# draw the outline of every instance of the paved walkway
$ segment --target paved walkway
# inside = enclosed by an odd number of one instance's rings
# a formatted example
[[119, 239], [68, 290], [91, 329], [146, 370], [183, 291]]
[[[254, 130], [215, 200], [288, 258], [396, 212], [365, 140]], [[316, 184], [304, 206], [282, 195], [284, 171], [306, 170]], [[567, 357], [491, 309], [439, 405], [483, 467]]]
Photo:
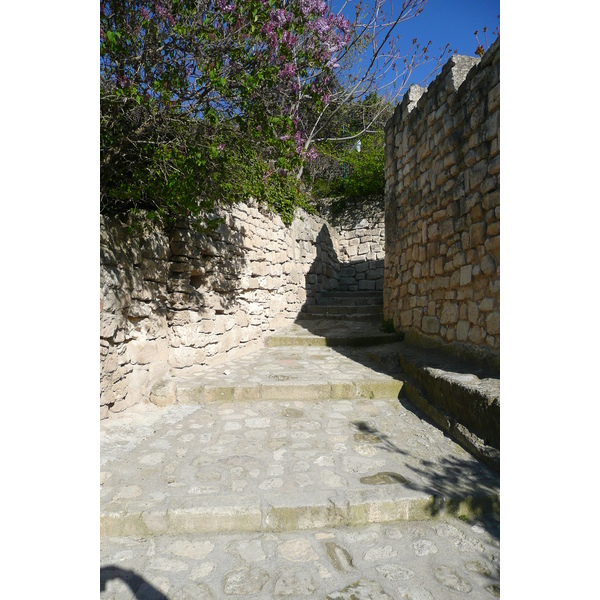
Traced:
[[[101, 423], [101, 598], [354, 598], [360, 600], [371, 598], [488, 598], [499, 595], [499, 535], [497, 519], [487, 514], [498, 504], [499, 484], [497, 476], [420, 416], [407, 402], [397, 397], [403, 382], [392, 337], [376, 340], [377, 325], [313, 322], [276, 334], [259, 352], [185, 378], [176, 378], [178, 404], [163, 408], [143, 404]], [[360, 347], [337, 346], [349, 337], [349, 327], [365, 343], [388, 342]]]

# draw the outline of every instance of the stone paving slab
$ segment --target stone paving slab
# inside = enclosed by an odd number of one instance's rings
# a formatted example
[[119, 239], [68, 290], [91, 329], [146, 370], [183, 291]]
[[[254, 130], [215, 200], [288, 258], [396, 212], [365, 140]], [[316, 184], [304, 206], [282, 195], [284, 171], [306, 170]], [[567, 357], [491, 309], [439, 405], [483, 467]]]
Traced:
[[258, 352], [229, 361], [223, 365], [203, 369], [196, 373], [170, 378], [171, 382], [176, 385], [176, 396], [179, 403], [193, 404], [222, 400], [268, 400], [279, 399], [318, 400], [365, 397], [370, 398], [397, 397], [402, 387], [401, 370], [396, 360], [388, 360], [387, 368], [382, 368], [381, 358], [394, 344], [387, 344], [383, 347], [335, 349], [323, 346], [286, 346], [263, 348]]
[[434, 521], [378, 524], [355, 528], [345, 527], [286, 533], [199, 534], [175, 536], [106, 538], [101, 540], [101, 599], [106, 600], [205, 600], [222, 598], [360, 600], [425, 600], [459, 598], [483, 600], [499, 597], [499, 529], [497, 521], [489, 519], [467, 522], [446, 516]]
[[498, 506], [498, 477], [436, 428], [394, 399], [355, 398], [335, 400], [216, 401], [198, 406], [176, 405], [164, 408], [145, 409], [101, 422], [101, 535], [108, 536], [188, 533], [214, 531], [280, 531], [429, 518], [445, 512], [472, 515]]
[[325, 319], [302, 319], [301, 321], [266, 338], [266, 345], [271, 347], [292, 345], [303, 346], [356, 346], [361, 347], [370, 345], [395, 342], [400, 340], [401, 336], [395, 333], [386, 333], [381, 331], [379, 321], [353, 321], [341, 319], [337, 320]]

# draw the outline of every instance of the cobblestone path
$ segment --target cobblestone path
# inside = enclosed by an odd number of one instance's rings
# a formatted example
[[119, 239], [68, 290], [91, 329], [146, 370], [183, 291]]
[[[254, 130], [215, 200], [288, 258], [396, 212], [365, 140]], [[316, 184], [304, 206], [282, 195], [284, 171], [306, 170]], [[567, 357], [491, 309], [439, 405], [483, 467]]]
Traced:
[[355, 348], [320, 345], [317, 338], [328, 336], [323, 322], [304, 335], [298, 324], [256, 353], [177, 381], [179, 402], [166, 408], [142, 404], [101, 423], [101, 599], [257, 598], [386, 599], [490, 598], [499, 596], [499, 478], [420, 415], [410, 404], [398, 396], [402, 375], [393, 359], [395, 342]]

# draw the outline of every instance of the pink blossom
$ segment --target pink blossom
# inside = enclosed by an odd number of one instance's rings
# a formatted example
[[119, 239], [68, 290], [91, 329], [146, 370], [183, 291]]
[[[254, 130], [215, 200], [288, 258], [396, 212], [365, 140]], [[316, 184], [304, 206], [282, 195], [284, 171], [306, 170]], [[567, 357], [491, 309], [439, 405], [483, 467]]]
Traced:
[[317, 158], [318, 157], [318, 153], [317, 152], [313, 146], [311, 146], [311, 147], [305, 155], [305, 157], [309, 160], [313, 160]]
[[284, 66], [284, 68], [279, 72], [279, 76], [280, 78], [284, 78], [288, 77], [291, 78], [295, 76], [296, 72], [296, 67], [293, 63], [289, 63]]

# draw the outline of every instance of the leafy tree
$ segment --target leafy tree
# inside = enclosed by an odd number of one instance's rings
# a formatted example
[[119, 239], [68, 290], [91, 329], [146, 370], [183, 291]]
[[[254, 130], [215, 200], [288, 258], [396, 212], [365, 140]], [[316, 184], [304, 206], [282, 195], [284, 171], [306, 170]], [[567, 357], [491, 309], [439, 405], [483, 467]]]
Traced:
[[[451, 51], [448, 44], [435, 55], [431, 54], [431, 41], [422, 46], [415, 37], [409, 46], [402, 44], [398, 33], [402, 25], [419, 15], [425, 7], [427, 0], [403, 0], [399, 6], [388, 0], [374, 0], [365, 8], [360, 1], [356, 5], [355, 19], [352, 25], [350, 42], [339, 52], [335, 81], [325, 80], [329, 85], [316, 109], [300, 111], [303, 151], [309, 155], [311, 148], [325, 141], [347, 143], [356, 141], [359, 137], [381, 132], [389, 114], [390, 107], [396, 105], [406, 90], [409, 80], [417, 67], [429, 65], [430, 71], [425, 80], [438, 71], [445, 58]], [[361, 121], [359, 127], [342, 128], [338, 125], [347, 118], [349, 112], [361, 108]], [[300, 97], [299, 105], [310, 104], [310, 100]], [[298, 172], [299, 179], [303, 172], [303, 164]], [[344, 0], [343, 8], [349, 4], [349, 0]]]
[[348, 43], [350, 26], [346, 18], [329, 13], [327, 4], [317, 0], [101, 0], [101, 209], [110, 214], [142, 209], [162, 217], [180, 213], [205, 214], [219, 199], [235, 200], [236, 193], [248, 192], [249, 185], [235, 187], [238, 153], [245, 154], [245, 171], [252, 166], [255, 180], [260, 176], [274, 182], [271, 191], [278, 190], [288, 202], [293, 195], [287, 177], [304, 159], [299, 143], [293, 102], [302, 88], [302, 97], [320, 101], [313, 80], [332, 71], [336, 53]]
[[[179, 214], [209, 215], [215, 202], [243, 200], [250, 194], [266, 201], [290, 221], [294, 206], [304, 202], [299, 185], [305, 163], [317, 157], [315, 145], [328, 139], [343, 142], [376, 130], [391, 99], [373, 93], [399, 60], [405, 61], [394, 82], [401, 83], [418, 62], [429, 58], [415, 42], [403, 59], [393, 38], [396, 27], [421, 11], [426, 0], [405, 0], [397, 17], [385, 12], [386, 0], [376, 0], [370, 10], [358, 9], [352, 24], [340, 11], [332, 11], [332, 1], [316, 0], [101, 0], [100, 24], [101, 92], [101, 211], [113, 214], [144, 210], [151, 216], [167, 220]], [[339, 135], [340, 126], [347, 118], [351, 135]]]

